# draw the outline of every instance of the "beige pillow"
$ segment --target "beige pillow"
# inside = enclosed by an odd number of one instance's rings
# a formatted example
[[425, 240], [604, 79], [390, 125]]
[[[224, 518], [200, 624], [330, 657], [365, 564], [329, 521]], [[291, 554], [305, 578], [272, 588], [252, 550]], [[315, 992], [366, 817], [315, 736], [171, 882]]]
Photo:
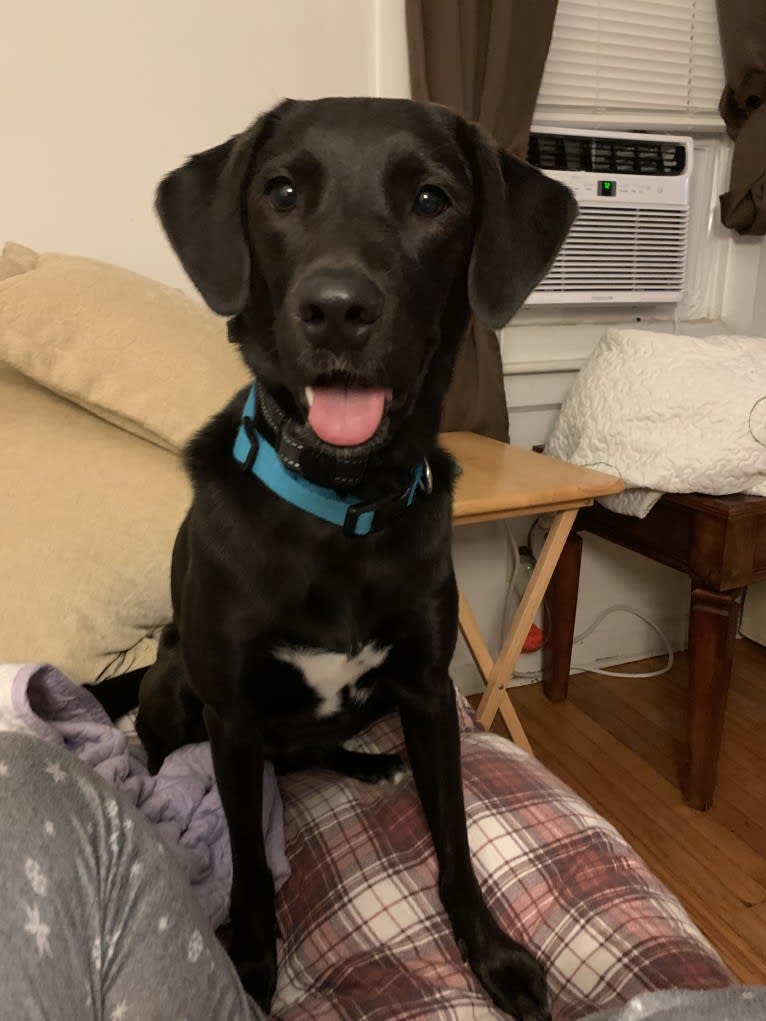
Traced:
[[0, 661], [23, 662], [50, 661], [81, 683], [152, 663], [157, 649], [152, 635], [170, 618], [169, 574], [172, 543], [190, 499], [190, 489], [179, 458], [83, 411], [8, 368], [0, 367], [0, 579]]
[[171, 450], [177, 450], [251, 378], [235, 346], [228, 344], [224, 320], [178, 291], [130, 271], [87, 258], [56, 254], [37, 254], [21, 245], [7, 244], [0, 259], [0, 360], [103, 418]]
[[0, 280], [25, 272], [36, 267], [39, 260], [38, 254], [30, 248], [8, 241], [0, 257]]

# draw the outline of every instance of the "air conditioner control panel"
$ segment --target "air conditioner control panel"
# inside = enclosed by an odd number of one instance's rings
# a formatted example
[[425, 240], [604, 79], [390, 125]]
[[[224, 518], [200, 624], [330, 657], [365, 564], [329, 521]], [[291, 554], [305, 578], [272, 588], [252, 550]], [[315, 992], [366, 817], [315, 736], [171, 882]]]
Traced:
[[560, 181], [570, 188], [579, 202], [605, 202], [656, 205], [686, 205], [689, 200], [689, 180], [688, 176], [658, 178], [649, 176], [616, 174], [607, 176], [595, 173], [543, 170], [547, 175]]

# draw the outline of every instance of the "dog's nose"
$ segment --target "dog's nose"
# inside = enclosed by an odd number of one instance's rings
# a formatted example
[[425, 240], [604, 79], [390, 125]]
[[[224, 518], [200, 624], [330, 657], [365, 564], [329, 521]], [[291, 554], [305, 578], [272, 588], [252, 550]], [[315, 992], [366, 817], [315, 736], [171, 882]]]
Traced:
[[343, 349], [363, 347], [369, 338], [372, 326], [382, 315], [384, 303], [383, 294], [373, 281], [363, 273], [357, 272], [324, 270], [302, 280], [296, 291], [295, 299], [299, 316], [306, 336], [317, 346]]

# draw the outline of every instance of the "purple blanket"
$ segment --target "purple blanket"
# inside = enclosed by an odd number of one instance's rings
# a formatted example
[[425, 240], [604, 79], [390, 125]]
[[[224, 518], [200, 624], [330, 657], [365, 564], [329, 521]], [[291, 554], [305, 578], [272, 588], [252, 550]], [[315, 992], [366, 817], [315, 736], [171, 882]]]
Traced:
[[[157, 775], [152, 776], [123, 731], [114, 726], [96, 698], [49, 664], [0, 666], [0, 682], [5, 687], [10, 680], [10, 707], [14, 716], [41, 739], [62, 746], [93, 767], [148, 817], [185, 871], [213, 928], [220, 926], [228, 917], [232, 870], [228, 830], [214, 778], [209, 743], [187, 745], [168, 756]], [[282, 804], [273, 769], [268, 763], [264, 774], [263, 823], [267, 857], [277, 891], [291, 874], [284, 848]]]

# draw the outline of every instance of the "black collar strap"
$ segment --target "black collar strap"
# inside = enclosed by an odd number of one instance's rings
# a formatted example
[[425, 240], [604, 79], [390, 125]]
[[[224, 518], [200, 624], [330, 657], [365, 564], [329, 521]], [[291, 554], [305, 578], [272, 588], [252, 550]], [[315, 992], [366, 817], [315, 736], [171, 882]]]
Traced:
[[290, 470], [319, 485], [333, 487], [355, 487], [362, 481], [368, 464], [369, 450], [364, 453], [342, 452], [342, 448], [332, 448], [324, 444], [310, 431], [309, 427], [290, 418], [282, 411], [264, 387], [259, 387], [255, 422], [258, 430], [274, 448], [283, 464]]

